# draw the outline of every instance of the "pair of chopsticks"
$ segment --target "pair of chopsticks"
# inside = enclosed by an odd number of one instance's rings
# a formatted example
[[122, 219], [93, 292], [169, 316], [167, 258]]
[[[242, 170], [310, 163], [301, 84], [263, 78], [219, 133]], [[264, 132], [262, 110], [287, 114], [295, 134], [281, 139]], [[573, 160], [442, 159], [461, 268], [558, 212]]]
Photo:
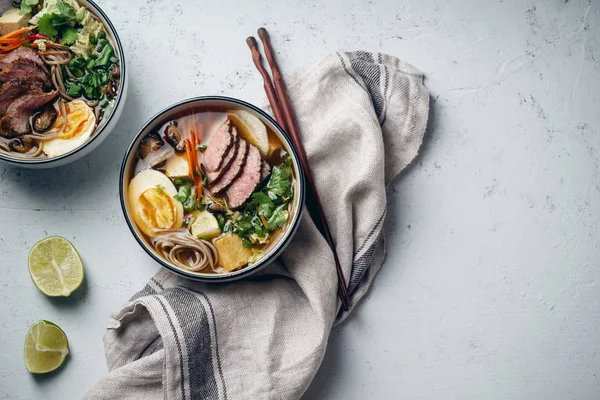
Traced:
[[341, 301], [342, 311], [348, 311], [351, 303], [347, 290], [345, 279], [330, 230], [324, 212], [303, 144], [302, 144], [291, 106], [281, 74], [273, 53], [268, 34], [265, 28], [259, 28], [258, 35], [263, 45], [265, 55], [272, 74], [272, 79], [263, 65], [261, 56], [256, 39], [252, 36], [245, 40], [251, 51], [254, 63], [264, 80], [265, 91], [276, 121], [289, 135], [298, 153], [302, 167], [308, 182], [307, 191], [307, 200], [306, 205], [317, 227], [325, 237], [333, 253], [338, 277], [338, 296]]

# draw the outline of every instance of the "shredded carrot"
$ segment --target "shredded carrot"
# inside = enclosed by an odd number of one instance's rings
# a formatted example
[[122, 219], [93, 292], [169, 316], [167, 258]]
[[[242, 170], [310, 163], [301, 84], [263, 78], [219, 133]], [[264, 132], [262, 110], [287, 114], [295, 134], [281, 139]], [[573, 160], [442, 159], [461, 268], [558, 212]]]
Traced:
[[5, 38], [0, 38], [0, 44], [9, 44], [20, 43], [21, 41], [21, 39], [17, 37], [15, 38], [11, 38], [3, 39]]
[[194, 172], [195, 166], [193, 162], [192, 144], [191, 143], [189, 139], [185, 139], [186, 148], [186, 152], [188, 165], [189, 170], [192, 175], [192, 179], [194, 179]]
[[5, 46], [0, 47], [0, 53], [5, 53], [13, 50], [21, 46], [21, 43], [17, 43], [10, 45], [3, 47]]
[[1, 39], [6, 39], [16, 37], [18, 37], [25, 33], [26, 33], [38, 27], [36, 26], [32, 26], [28, 27], [24, 27], [9, 33], [1, 37], [0, 38]]

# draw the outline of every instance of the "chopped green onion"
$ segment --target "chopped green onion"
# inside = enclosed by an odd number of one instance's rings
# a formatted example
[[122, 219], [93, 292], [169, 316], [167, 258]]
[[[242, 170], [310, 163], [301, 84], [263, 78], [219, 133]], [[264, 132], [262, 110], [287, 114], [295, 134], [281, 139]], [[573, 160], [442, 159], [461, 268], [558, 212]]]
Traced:
[[202, 152], [206, 151], [207, 147], [206, 145], [198, 145], [196, 148], [197, 151], [201, 151]]
[[98, 33], [98, 39], [106, 39], [107, 35], [106, 37], [106, 32], [102, 31]]
[[118, 62], [118, 58], [114, 56], [113, 55], [110, 59], [110, 62], [114, 64]]
[[85, 63], [85, 59], [80, 55], [78, 55], [72, 59], [69, 63], [69, 67], [71, 68], [75, 68], [82, 67]]
[[101, 104], [99, 104], [102, 109], [104, 109], [109, 106], [109, 101], [105, 99], [104, 100], [99, 103]]
[[98, 48], [99, 50], [104, 48], [104, 46], [105, 46], [109, 43], [108, 40], [104, 39], [100, 39], [98, 42]]
[[81, 96], [83, 88], [79, 85], [69, 85], [67, 89], [67, 94], [72, 97], [76, 97], [76, 98]]
[[89, 69], [93, 69], [96, 64], [96, 60], [92, 59], [91, 60], [90, 58], [86, 64], [86, 68]]
[[89, 40], [92, 45], [96, 45], [97, 43], [97, 39], [94, 35], [90, 34], [89, 36]]

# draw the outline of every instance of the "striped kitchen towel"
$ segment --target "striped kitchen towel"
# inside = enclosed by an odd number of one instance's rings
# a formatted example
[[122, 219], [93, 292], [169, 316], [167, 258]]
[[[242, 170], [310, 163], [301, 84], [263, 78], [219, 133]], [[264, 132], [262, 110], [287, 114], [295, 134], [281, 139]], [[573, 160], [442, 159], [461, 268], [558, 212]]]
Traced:
[[[91, 399], [191, 399], [298, 399], [305, 392], [322, 362], [331, 326], [347, 317], [348, 311], [335, 320], [340, 306], [337, 296], [337, 275], [330, 249], [306, 211], [296, 236], [281, 257], [258, 275], [238, 282], [208, 285], [189, 281], [162, 270], [111, 319], [104, 339], [109, 373], [87, 396]], [[386, 185], [415, 158], [421, 144], [428, 118], [429, 94], [422, 82], [423, 76], [418, 70], [392, 56], [365, 52], [333, 54], [308, 65], [286, 79], [292, 104], [344, 271], [354, 307], [365, 294], [382, 264], [385, 253], [383, 222], [386, 212]]]

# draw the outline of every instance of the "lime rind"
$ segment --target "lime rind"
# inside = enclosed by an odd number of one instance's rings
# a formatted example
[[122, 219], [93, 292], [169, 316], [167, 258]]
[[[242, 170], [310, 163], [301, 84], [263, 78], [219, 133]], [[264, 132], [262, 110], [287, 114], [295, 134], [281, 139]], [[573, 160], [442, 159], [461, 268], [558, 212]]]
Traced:
[[34, 245], [30, 251], [28, 261], [30, 275], [35, 285], [41, 292], [50, 297], [67, 297], [80, 287], [84, 279], [84, 273], [83, 266], [80, 255], [72, 244], [65, 238], [58, 236], [52, 236], [41, 240]]
[[24, 351], [25, 364], [28, 371], [33, 374], [42, 374], [54, 371], [62, 366], [69, 352], [69, 346], [67, 337], [63, 330], [58, 326], [50, 321], [40, 320], [33, 324], [28, 331], [25, 342]]

